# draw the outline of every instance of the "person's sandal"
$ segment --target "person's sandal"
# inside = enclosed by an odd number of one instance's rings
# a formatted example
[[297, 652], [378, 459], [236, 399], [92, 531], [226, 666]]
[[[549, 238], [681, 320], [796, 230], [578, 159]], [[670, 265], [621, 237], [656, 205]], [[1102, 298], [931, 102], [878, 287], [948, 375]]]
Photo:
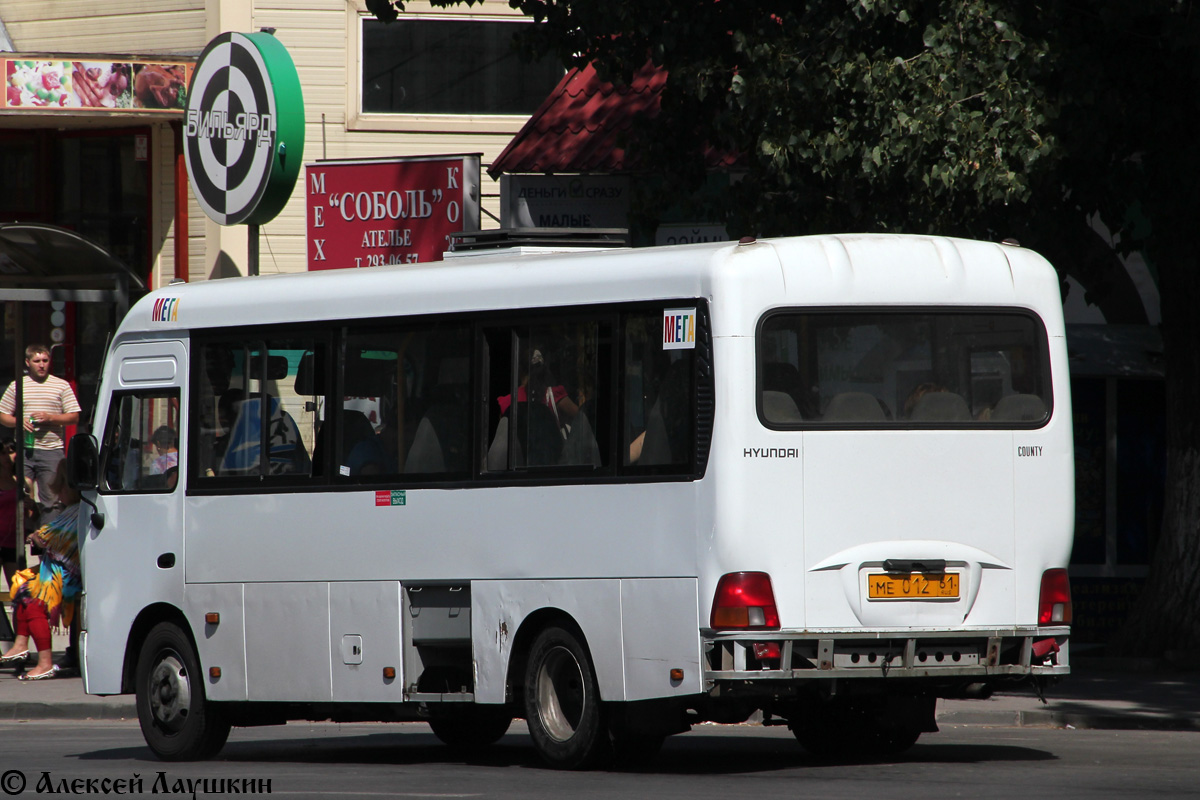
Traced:
[[15, 663], [24, 660], [29, 655], [29, 651], [27, 650], [22, 652], [0, 657], [0, 665]]
[[18, 676], [18, 680], [23, 681], [35, 681], [53, 678], [58, 674], [58, 667], [55, 665], [45, 672], [40, 674], [34, 675], [27, 673]]

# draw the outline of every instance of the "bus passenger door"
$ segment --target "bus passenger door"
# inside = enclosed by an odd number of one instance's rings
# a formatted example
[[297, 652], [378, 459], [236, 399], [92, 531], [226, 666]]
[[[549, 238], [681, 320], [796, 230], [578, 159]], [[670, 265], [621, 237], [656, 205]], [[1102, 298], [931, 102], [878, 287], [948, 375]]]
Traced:
[[88, 527], [80, 542], [84, 582], [84, 615], [81, 625], [81, 644], [87, 691], [105, 694], [121, 692], [121, 671], [130, 629], [139, 612], [153, 603], [168, 603], [182, 608], [182, 577], [183, 471], [186, 461], [182, 432], [182, 384], [187, 373], [185, 345], [177, 340], [129, 344], [119, 347], [108, 363], [108, 387], [112, 387], [99, 436], [102, 447], [97, 506], [106, 519], [102, 528]]

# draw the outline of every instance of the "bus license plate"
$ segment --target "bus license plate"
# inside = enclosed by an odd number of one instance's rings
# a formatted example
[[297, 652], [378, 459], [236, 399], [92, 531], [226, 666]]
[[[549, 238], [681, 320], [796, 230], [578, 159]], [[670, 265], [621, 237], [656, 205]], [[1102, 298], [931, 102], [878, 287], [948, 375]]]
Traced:
[[868, 599], [938, 599], [959, 597], [959, 577], [958, 573], [932, 574], [876, 574], [868, 574]]

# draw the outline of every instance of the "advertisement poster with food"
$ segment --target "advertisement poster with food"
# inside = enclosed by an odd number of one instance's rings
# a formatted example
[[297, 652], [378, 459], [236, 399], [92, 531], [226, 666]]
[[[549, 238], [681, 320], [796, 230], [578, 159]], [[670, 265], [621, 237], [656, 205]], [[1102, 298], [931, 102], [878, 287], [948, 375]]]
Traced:
[[0, 59], [5, 79], [5, 94], [0, 103], [0, 108], [39, 110], [43, 111], [58, 109], [152, 112], [181, 112], [186, 108], [188, 82], [193, 65], [188, 63], [32, 60], [33, 59]]

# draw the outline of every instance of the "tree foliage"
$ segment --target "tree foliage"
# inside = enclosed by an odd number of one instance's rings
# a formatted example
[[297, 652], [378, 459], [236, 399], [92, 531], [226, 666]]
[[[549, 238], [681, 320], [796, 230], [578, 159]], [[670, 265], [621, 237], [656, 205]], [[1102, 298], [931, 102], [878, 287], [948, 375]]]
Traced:
[[[659, 116], [641, 121], [628, 142], [657, 175], [639, 201], [644, 214], [679, 202], [703, 185], [706, 149], [739, 154], [738, 180], [721, 196], [691, 210], [727, 224], [732, 234], [775, 235], [838, 231], [931, 232], [989, 238], [1013, 236], [1047, 254], [1061, 270], [1084, 275], [1092, 299], [1121, 290], [1087, 278], [1087, 265], [1112, 255], [1093, 230], [1097, 219], [1114, 232], [1119, 248], [1147, 252], [1159, 272], [1168, 376], [1168, 477], [1165, 516], [1158, 557], [1139, 612], [1121, 640], [1128, 651], [1200, 650], [1200, 559], [1200, 431], [1192, 407], [1200, 393], [1200, 327], [1193, 309], [1200, 300], [1196, 220], [1200, 205], [1196, 129], [1200, 100], [1200, 19], [1188, 0], [628, 0], [508, 0], [537, 22], [518, 41], [528, 56], [556, 53], [568, 67], [594, 63], [602, 76], [624, 82], [649, 59], [670, 72]], [[387, 12], [403, 4], [397, 0], [369, 0]]]

